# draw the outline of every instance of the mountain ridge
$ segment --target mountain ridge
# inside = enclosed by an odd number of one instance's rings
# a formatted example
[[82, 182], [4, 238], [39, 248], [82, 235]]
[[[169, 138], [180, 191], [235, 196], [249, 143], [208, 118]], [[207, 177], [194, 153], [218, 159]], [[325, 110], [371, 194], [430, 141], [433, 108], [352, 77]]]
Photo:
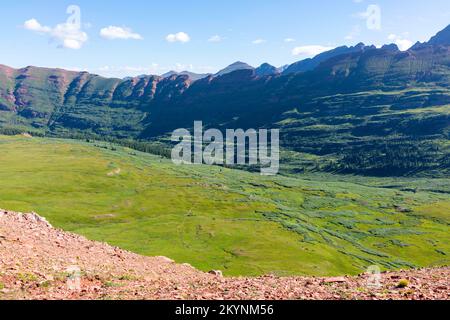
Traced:
[[450, 25], [448, 25], [448, 26], [439, 32], [428, 41], [427, 44], [432, 45], [446, 45], [446, 46], [450, 45]]
[[367, 46], [363, 43], [360, 43], [352, 47], [343, 46], [321, 53], [312, 58], [305, 59], [292, 64], [283, 71], [283, 74], [286, 75], [294, 73], [305, 72], [313, 70], [323, 62], [334, 57], [341, 55], [359, 52], [376, 48], [373, 46]]
[[219, 71], [214, 75], [217, 76], [222, 76], [236, 71], [243, 70], [255, 70], [255, 68], [244, 62], [238, 61], [231, 64], [225, 68]]
[[[343, 148], [349, 149], [338, 156], [352, 162], [352, 154], [364, 157], [366, 147], [379, 148], [379, 139], [389, 136], [393, 143], [399, 137], [405, 141], [435, 141], [439, 146], [449, 135], [447, 106], [450, 102], [450, 47], [441, 44], [417, 46], [403, 52], [394, 45], [386, 45], [379, 49], [361, 43], [354, 47], [341, 47], [325, 54], [328, 58], [323, 61], [314, 61], [314, 69], [286, 74], [272, 74], [276, 68], [267, 64], [256, 69], [242, 62], [236, 62], [218, 73], [196, 80], [189, 75], [172, 74], [168, 77], [150, 75], [126, 79], [106, 78], [90, 73], [31, 67], [16, 69], [0, 66], [0, 128], [32, 129], [52, 135], [89, 134], [126, 139], [153, 139], [170, 134], [175, 128], [190, 128], [195, 120], [202, 120], [208, 126], [223, 129], [228, 128], [273, 127], [282, 129], [282, 146], [298, 152], [312, 153], [316, 155], [334, 154]], [[441, 164], [447, 161], [445, 149], [437, 158]], [[427, 148], [414, 142], [415, 153]], [[331, 137], [337, 137], [336, 145], [330, 142]]]
[[196, 81], [207, 77], [211, 75], [212, 74], [206, 73], [208, 74], [200, 74], [188, 71], [183, 71], [179, 72], [175, 71], [172, 70], [160, 76], [163, 78], [166, 78], [174, 76], [186, 75], [194, 81]]

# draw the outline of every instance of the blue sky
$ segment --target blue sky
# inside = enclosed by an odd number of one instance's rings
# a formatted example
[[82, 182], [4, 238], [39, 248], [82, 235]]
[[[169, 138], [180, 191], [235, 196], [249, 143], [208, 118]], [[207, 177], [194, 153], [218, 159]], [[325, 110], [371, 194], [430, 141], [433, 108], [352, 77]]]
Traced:
[[[450, 24], [450, 0], [317, 0], [313, 1], [297, 0], [230, 0], [226, 1], [200, 0], [131, 1], [81, 0], [66, 1], [44, 0], [1, 0], [1, 20], [0, 63], [16, 67], [31, 65], [88, 71], [107, 76], [123, 77], [144, 74], [160, 74], [170, 70], [187, 70], [195, 72], [214, 72], [238, 60], [257, 66], [264, 62], [279, 66], [291, 63], [339, 45], [353, 45], [359, 42], [378, 45], [395, 42], [404, 49], [416, 41], [426, 41], [438, 31]], [[68, 26], [67, 20], [71, 15], [66, 12], [69, 5], [76, 5], [81, 9], [81, 28]], [[374, 7], [380, 10], [379, 21]], [[70, 22], [76, 26], [76, 19]]]

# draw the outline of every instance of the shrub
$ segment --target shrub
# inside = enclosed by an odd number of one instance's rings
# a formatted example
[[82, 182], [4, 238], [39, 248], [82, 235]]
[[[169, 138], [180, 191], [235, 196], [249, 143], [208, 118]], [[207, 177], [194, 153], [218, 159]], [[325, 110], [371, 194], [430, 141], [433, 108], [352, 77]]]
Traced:
[[398, 284], [397, 287], [398, 288], [405, 288], [409, 285], [409, 281], [405, 279], [401, 279]]

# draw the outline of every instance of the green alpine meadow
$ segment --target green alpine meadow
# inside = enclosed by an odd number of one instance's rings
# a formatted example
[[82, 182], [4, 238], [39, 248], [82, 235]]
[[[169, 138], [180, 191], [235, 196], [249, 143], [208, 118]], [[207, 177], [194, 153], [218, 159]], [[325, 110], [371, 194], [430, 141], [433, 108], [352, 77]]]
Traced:
[[225, 275], [310, 275], [325, 276], [362, 273], [370, 265], [379, 265], [383, 270], [448, 265], [450, 248], [449, 234], [450, 186], [448, 179], [412, 178], [365, 178], [317, 173], [287, 176], [263, 177], [258, 174], [215, 166], [174, 166], [169, 159], [102, 142], [81, 142], [57, 139], [2, 136], [0, 140], [1, 154], [0, 180], [9, 182], [0, 184], [0, 203], [11, 210], [23, 212], [43, 212], [54, 226], [145, 255], [154, 256], [165, 255], [180, 263], [188, 263], [204, 271], [222, 269]]

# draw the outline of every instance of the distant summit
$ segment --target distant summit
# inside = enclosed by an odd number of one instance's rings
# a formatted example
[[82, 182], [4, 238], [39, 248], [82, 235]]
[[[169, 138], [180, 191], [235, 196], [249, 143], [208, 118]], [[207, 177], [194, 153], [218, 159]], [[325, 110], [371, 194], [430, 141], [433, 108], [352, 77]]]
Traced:
[[279, 69], [267, 63], [263, 63], [261, 66], [255, 69], [255, 74], [258, 76], [267, 76], [279, 74], [281, 73]]
[[392, 51], [399, 51], [399, 49], [397, 45], [393, 43], [391, 44], [384, 45], [380, 48], [383, 50]]
[[238, 61], [230, 65], [217, 73], [216, 76], [220, 76], [239, 70], [255, 70], [255, 68], [251, 66], [246, 63]]

